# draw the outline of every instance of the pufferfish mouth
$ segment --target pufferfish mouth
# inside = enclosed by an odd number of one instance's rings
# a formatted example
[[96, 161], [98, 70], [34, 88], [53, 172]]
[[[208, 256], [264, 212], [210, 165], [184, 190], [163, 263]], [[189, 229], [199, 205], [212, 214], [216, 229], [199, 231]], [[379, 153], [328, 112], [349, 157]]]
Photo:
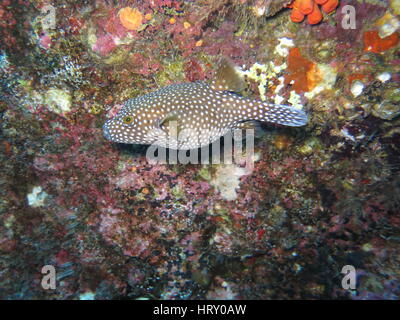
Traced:
[[111, 141], [113, 140], [111, 135], [109, 131], [109, 126], [108, 128], [107, 120], [103, 126], [103, 132], [104, 136], [107, 140]]

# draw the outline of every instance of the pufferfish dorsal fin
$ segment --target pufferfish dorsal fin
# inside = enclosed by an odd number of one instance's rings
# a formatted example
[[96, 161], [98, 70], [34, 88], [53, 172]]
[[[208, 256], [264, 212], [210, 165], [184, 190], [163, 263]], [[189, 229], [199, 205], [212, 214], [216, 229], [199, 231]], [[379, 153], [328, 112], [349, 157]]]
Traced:
[[211, 83], [211, 89], [218, 91], [228, 91], [239, 92], [243, 90], [245, 86], [244, 80], [242, 76], [238, 71], [238, 67], [234, 65], [232, 61], [225, 57], [220, 61], [220, 63], [214, 78]]

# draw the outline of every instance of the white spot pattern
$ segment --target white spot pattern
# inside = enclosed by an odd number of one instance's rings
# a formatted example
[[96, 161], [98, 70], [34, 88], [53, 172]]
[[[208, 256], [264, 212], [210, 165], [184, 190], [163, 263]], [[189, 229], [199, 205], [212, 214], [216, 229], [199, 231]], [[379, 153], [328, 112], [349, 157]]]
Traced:
[[[115, 142], [133, 144], [155, 144], [166, 147], [185, 150], [196, 148], [210, 144], [243, 122], [254, 120], [276, 123], [288, 126], [301, 126], [307, 124], [307, 115], [302, 111], [289, 106], [273, 104], [245, 98], [227, 91], [214, 91], [211, 86], [204, 82], [195, 82], [193, 83], [173, 84], [151, 93], [135, 98], [127, 100], [125, 105], [113, 119], [106, 121], [103, 127], [104, 134], [107, 139]], [[172, 119], [180, 130], [167, 130], [163, 122], [167, 119]], [[129, 116], [131, 121], [127, 124], [124, 120]]]

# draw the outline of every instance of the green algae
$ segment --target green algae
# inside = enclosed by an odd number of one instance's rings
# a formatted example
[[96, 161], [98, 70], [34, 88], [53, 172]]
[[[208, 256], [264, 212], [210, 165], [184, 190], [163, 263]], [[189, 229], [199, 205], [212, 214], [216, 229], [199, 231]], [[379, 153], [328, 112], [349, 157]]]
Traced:
[[164, 67], [162, 71], [158, 72], [155, 77], [156, 83], [157, 81], [158, 86], [162, 87], [172, 83], [185, 81], [184, 74], [183, 69], [184, 71], [184, 64], [183, 60], [175, 60], [173, 61], [164, 63]]

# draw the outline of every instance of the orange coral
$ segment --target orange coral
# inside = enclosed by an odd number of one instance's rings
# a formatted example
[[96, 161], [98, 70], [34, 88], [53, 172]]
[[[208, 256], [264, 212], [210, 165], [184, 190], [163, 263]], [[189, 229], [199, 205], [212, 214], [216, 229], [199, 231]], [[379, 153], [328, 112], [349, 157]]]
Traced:
[[302, 56], [299, 49], [295, 47], [290, 50], [288, 60], [288, 69], [287, 67], [288, 74], [285, 78], [285, 84], [292, 84], [292, 88], [298, 93], [308, 92], [314, 89], [319, 82], [321, 81], [321, 77], [317, 66], [314, 62], [310, 61]]
[[295, 0], [287, 7], [292, 8], [291, 16], [290, 17], [293, 22], [302, 22], [307, 15], [308, 24], [317, 24], [323, 19], [323, 15], [319, 7], [320, 4], [322, 6], [322, 10], [326, 13], [330, 13], [335, 10], [339, 3], [339, 0]]
[[350, 85], [353, 81], [358, 80], [363, 81], [367, 79], [368, 77], [367, 75], [360, 73], [352, 73], [354, 74], [350, 74], [347, 78], [349, 84], [350, 82]]
[[143, 16], [141, 12], [135, 8], [125, 7], [120, 10], [118, 14], [121, 23], [126, 29], [131, 30], [137, 30], [142, 24]]

